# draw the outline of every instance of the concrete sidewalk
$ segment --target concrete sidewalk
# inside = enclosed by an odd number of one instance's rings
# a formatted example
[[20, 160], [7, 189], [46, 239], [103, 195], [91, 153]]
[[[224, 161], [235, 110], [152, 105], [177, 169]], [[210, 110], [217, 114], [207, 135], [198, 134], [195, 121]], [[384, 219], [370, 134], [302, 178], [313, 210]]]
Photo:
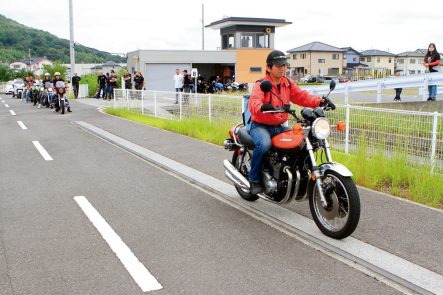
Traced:
[[[429, 208], [365, 189], [359, 188], [362, 211], [360, 223], [353, 235], [353, 237], [370, 244], [443, 275], [443, 255], [441, 248], [443, 241], [443, 232], [441, 228], [443, 221], [443, 211]], [[184, 136], [132, 122], [97, 112], [96, 108], [90, 108], [92, 103], [95, 107], [106, 106], [105, 102], [77, 100], [76, 106], [77, 110], [75, 120], [81, 120], [99, 127], [107, 131], [159, 154], [198, 170], [202, 172], [229, 183], [224, 176], [222, 161], [230, 158], [231, 154], [221, 147]], [[311, 218], [311, 216], [307, 202], [289, 204], [287, 208], [304, 216]], [[95, 112], [94, 116], [90, 115]]]

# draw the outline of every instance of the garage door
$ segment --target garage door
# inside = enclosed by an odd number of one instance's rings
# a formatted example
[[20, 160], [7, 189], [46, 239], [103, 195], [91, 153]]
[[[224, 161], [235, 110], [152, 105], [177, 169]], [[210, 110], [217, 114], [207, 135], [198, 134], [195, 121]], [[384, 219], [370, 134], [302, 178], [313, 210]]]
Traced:
[[147, 90], [170, 91], [175, 91], [174, 82], [173, 78], [175, 74], [175, 69], [180, 69], [180, 73], [186, 68], [190, 74], [191, 68], [191, 64], [145, 64], [145, 86]]

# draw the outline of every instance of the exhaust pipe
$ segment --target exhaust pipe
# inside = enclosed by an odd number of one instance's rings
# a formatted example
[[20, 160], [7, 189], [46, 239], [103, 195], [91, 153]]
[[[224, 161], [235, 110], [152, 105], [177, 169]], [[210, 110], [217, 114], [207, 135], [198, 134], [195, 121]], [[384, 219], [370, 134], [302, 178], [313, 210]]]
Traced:
[[223, 164], [225, 171], [225, 176], [235, 184], [244, 189], [249, 191], [250, 186], [249, 182], [242, 174], [238, 172], [235, 168], [228, 160], [223, 160]]

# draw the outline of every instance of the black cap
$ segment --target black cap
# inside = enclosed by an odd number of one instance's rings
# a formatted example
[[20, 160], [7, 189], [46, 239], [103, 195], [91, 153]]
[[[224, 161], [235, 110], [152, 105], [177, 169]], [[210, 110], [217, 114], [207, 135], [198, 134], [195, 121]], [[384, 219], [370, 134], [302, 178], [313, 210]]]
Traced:
[[273, 65], [280, 66], [285, 65], [289, 66], [288, 59], [288, 57], [282, 52], [277, 50], [273, 50], [267, 57], [266, 63], [268, 64], [266, 65]]

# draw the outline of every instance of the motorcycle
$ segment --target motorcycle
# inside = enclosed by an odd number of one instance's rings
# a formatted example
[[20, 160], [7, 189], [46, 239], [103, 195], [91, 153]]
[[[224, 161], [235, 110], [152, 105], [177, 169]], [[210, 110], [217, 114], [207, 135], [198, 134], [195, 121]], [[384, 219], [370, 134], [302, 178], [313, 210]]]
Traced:
[[[335, 81], [331, 81], [329, 94], [324, 99], [323, 107], [312, 108], [302, 108], [301, 113], [301, 118], [297, 116], [296, 112], [287, 105], [282, 109], [277, 109], [266, 112], [273, 113], [289, 113], [295, 119], [294, 128], [272, 137], [272, 147], [265, 157], [262, 169], [262, 182], [265, 192], [255, 195], [251, 194], [248, 176], [251, 166], [251, 159], [255, 145], [245, 126], [244, 122], [233, 127], [229, 132], [230, 137], [224, 142], [225, 149], [233, 152], [232, 161], [224, 160], [225, 175], [234, 185], [241, 198], [252, 202], [260, 198], [280, 205], [284, 205], [294, 200], [299, 201], [309, 200], [310, 211], [316, 224], [323, 234], [335, 239], [342, 239], [352, 234], [358, 224], [360, 216], [360, 200], [358, 191], [352, 179], [352, 173], [343, 165], [332, 161], [330, 146], [327, 140], [331, 130], [330, 122], [325, 116], [326, 112], [336, 108], [327, 97], [335, 87]], [[271, 91], [272, 84], [268, 81], [263, 81], [260, 86], [265, 93]], [[317, 156], [320, 152], [322, 161], [325, 154], [326, 160], [317, 165]], [[345, 126], [339, 122], [336, 129], [343, 131]]]
[[64, 82], [60, 81], [59, 80], [56, 84], [56, 89], [57, 89], [55, 101], [55, 111], [57, 112], [61, 111], [61, 114], [64, 114], [67, 106], [66, 96], [66, 92], [65, 90], [66, 86]]

